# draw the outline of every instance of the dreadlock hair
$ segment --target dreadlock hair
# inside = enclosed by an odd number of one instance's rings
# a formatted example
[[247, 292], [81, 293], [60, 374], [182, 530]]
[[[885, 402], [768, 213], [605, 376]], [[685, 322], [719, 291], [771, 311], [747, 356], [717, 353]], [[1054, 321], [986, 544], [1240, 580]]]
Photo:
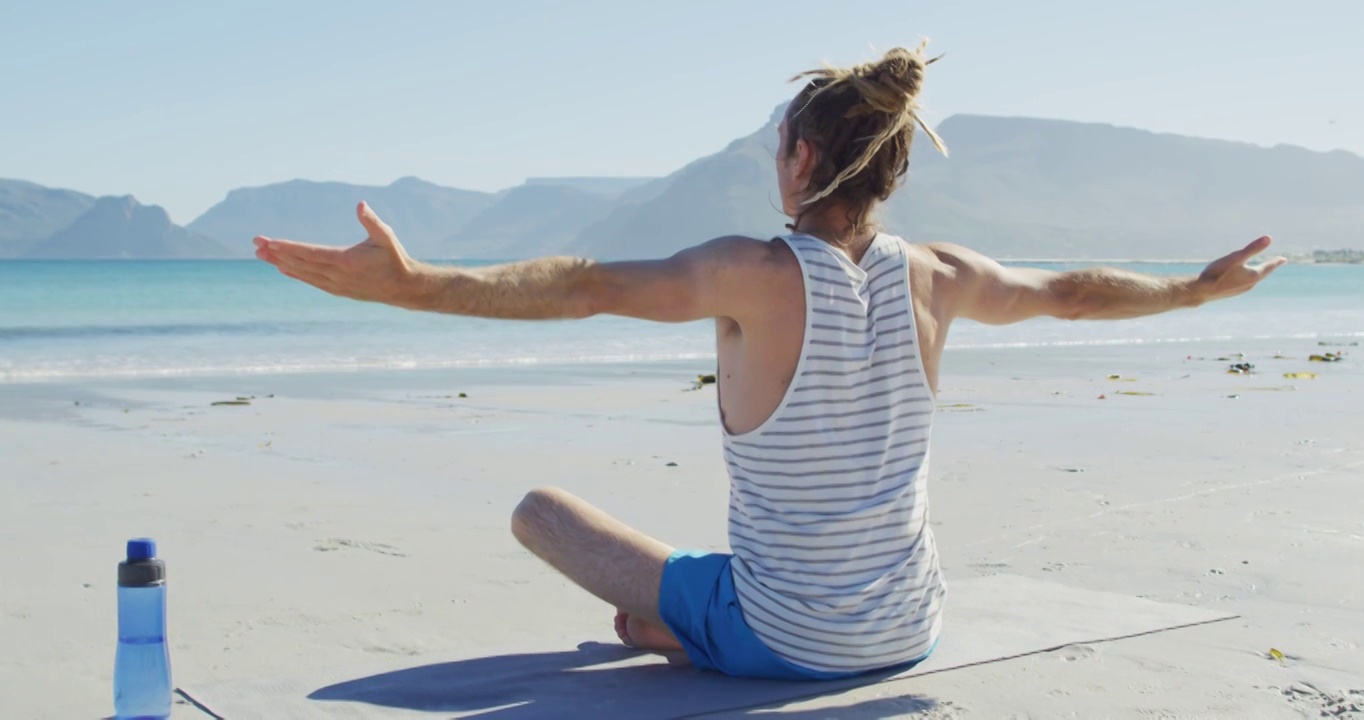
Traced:
[[805, 139], [816, 153], [816, 164], [810, 179], [810, 189], [819, 188], [804, 204], [790, 229], [807, 213], [829, 204], [841, 203], [847, 207], [848, 219], [854, 233], [867, 226], [876, 204], [889, 198], [907, 172], [911, 145], [916, 126], [923, 129], [940, 153], [948, 152], [940, 137], [925, 123], [919, 113], [918, 99], [927, 66], [940, 58], [926, 58], [926, 42], [914, 50], [898, 47], [886, 52], [880, 60], [845, 68], [830, 66], [797, 74], [792, 81], [811, 78], [787, 109], [787, 142], [781, 153], [787, 157], [795, 150], [797, 140]]

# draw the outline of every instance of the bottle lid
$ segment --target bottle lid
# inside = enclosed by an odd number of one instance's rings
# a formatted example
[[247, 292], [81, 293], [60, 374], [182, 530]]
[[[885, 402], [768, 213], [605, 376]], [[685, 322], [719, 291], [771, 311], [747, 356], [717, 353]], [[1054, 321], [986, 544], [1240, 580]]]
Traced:
[[166, 572], [164, 562], [156, 557], [156, 545], [154, 540], [149, 538], [138, 538], [127, 541], [127, 559], [119, 563], [118, 572], [118, 585], [124, 587], [149, 587], [164, 583]]
[[127, 541], [127, 559], [131, 561], [148, 560], [156, 557], [156, 544], [154, 539], [150, 538], [137, 538]]

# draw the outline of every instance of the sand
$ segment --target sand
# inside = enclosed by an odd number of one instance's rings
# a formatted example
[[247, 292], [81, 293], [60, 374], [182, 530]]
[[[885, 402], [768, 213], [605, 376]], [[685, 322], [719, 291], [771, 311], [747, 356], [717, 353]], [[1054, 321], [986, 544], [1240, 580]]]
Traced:
[[[108, 716], [115, 631], [115, 568], [126, 537], [155, 535], [169, 567], [171, 652], [178, 685], [283, 675], [301, 666], [347, 666], [546, 640], [614, 641], [610, 609], [573, 587], [515, 544], [507, 516], [524, 491], [541, 484], [561, 485], [674, 546], [724, 550], [726, 488], [711, 387], [688, 392], [688, 378], [714, 368], [693, 364], [292, 377], [209, 378], [0, 386], [0, 717], [85, 718]], [[948, 352], [933, 447], [932, 518], [949, 579], [1005, 572], [1093, 589], [1236, 612], [1239, 620], [931, 675], [741, 714], [792, 717], [1158, 717], [1297, 718], [1364, 707], [1364, 353], [1329, 366], [1305, 361], [1316, 341], [1278, 343]], [[1220, 357], [1243, 350], [1257, 374], [1229, 376]], [[1316, 380], [1286, 380], [1290, 371], [1316, 371]], [[250, 405], [212, 406], [211, 402], [250, 396]], [[204, 717], [189, 705], [179, 705], [175, 717]]]

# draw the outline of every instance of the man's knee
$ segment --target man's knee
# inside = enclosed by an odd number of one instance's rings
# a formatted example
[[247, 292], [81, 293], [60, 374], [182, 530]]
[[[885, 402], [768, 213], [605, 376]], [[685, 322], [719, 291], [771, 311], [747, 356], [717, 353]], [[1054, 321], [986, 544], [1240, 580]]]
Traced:
[[530, 490], [513, 511], [511, 519], [511, 529], [513, 534], [522, 545], [530, 547], [536, 544], [555, 515], [555, 510], [562, 504], [561, 497], [565, 492], [557, 488], [543, 487]]

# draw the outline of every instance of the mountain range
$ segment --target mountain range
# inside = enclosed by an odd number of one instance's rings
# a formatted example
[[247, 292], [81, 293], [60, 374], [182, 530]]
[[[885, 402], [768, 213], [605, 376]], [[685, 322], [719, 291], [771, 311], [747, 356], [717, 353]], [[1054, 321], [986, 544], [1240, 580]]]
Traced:
[[384, 187], [362, 186], [339, 183], [296, 180], [267, 186], [232, 190], [225, 199], [188, 224], [187, 229], [207, 235], [231, 246], [249, 249], [252, 236], [261, 235], [336, 244], [349, 244], [364, 238], [355, 216], [355, 206], [364, 199], [391, 226], [414, 255], [425, 257], [440, 256], [443, 238], [494, 204], [494, 196], [487, 193], [447, 188], [408, 176]]
[[[959, 115], [948, 118], [937, 128], [949, 147], [951, 158], [939, 155], [921, 136], [916, 142], [907, 183], [881, 209], [883, 227], [913, 240], [957, 242], [1001, 258], [1208, 258], [1259, 234], [1274, 234], [1283, 249], [1364, 248], [1364, 158], [1342, 151], [1322, 153], [1289, 146], [1266, 147], [1070, 121]], [[715, 236], [733, 234], [767, 237], [781, 233], [787, 220], [778, 210], [774, 162], [780, 107], [759, 130], [662, 178], [532, 178], [522, 185], [493, 193], [446, 188], [409, 176], [384, 187], [301, 180], [235, 190], [184, 228], [173, 225], [160, 207], [141, 205], [132, 197], [102, 198], [11, 180], [0, 180], [0, 257], [127, 258], [248, 257], [256, 233], [337, 245], [358, 241], [353, 206], [363, 198], [395, 229], [413, 255], [429, 258], [519, 258], [567, 252], [605, 259], [663, 256]]]

